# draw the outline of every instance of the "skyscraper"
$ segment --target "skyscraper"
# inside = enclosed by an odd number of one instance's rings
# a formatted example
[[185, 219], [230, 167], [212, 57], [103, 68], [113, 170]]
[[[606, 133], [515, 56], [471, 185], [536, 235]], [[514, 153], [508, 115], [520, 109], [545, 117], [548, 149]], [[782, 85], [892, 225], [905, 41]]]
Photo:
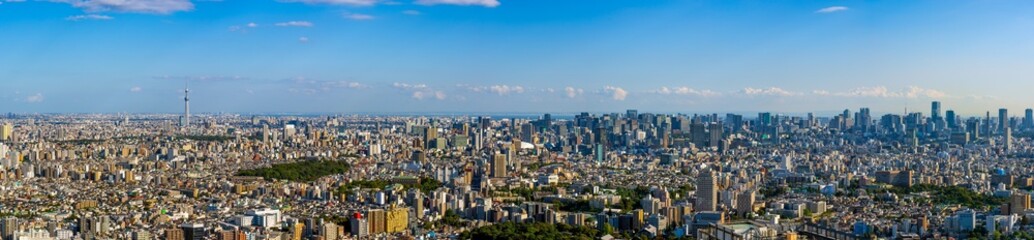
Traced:
[[1008, 113], [1006, 108], [1000, 108], [999, 111], [998, 126], [998, 130], [1004, 132], [1004, 131], [1008, 126]]
[[931, 117], [932, 119], [936, 119], [940, 118], [941, 108], [941, 103], [938, 101], [933, 101], [931, 104]]
[[694, 206], [696, 212], [706, 211], [716, 211], [717, 207], [717, 182], [714, 176], [714, 173], [710, 169], [706, 169], [698, 175], [696, 180], [697, 188], [695, 193], [697, 198], [696, 203]]
[[950, 128], [956, 128], [958, 125], [954, 110], [947, 110], [945, 113], [947, 127]]
[[1034, 109], [1029, 108], [1025, 110], [1025, 115], [1023, 123], [1023, 127], [1028, 129], [1034, 127]]

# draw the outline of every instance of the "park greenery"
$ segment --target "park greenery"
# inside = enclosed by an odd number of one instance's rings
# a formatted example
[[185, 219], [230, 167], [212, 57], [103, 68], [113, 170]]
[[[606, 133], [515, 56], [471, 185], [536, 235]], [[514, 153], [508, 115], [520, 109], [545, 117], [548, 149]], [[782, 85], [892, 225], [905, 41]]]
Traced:
[[532, 223], [524, 223], [506, 222], [482, 227], [461, 233], [458, 239], [498, 239], [502, 240], [515, 239], [537, 240], [542, 239], [596, 239], [602, 236], [601, 232], [596, 229], [584, 226], [576, 226], [564, 224], [554, 224], [538, 222]]
[[337, 174], [342, 174], [347, 172], [351, 168], [346, 162], [330, 160], [314, 160], [312, 161], [300, 161], [289, 163], [279, 164], [275, 164], [269, 167], [242, 170], [238, 172], [237, 176], [251, 176], [262, 177], [266, 179], [278, 179], [282, 180], [307, 182], [316, 180], [322, 177]]

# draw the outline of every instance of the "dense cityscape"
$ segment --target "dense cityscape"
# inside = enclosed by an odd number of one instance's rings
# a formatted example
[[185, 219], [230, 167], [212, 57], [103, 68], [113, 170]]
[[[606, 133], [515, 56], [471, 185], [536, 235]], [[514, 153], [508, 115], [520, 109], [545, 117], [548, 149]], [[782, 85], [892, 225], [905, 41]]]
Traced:
[[1034, 106], [1030, 91], [1034, 87], [1034, 0], [879, 1], [827, 0], [119, 0], [0, 0], [0, 240], [655, 240], [1034, 240]]
[[184, 114], [8, 114], [0, 127], [2, 180], [0, 233], [4, 239], [433, 239], [445, 238], [476, 239], [830, 239], [1031, 238], [1034, 227], [1031, 205], [1031, 134], [1034, 130], [1034, 111], [1027, 108], [1021, 118], [1002, 108], [994, 115], [963, 117], [933, 101], [930, 111], [874, 116], [867, 107], [833, 116], [797, 116], [761, 112], [755, 116], [707, 114], [586, 113], [569, 116], [511, 117], [475, 116], [374, 116], [352, 115], [313, 116], [213, 114], [191, 116], [187, 97]]

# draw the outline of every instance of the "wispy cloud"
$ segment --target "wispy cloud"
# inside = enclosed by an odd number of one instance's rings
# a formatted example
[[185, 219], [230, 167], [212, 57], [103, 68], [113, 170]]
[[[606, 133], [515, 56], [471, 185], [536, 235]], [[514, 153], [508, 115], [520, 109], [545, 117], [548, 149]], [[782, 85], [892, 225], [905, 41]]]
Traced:
[[290, 21], [286, 22], [275, 23], [274, 26], [285, 27], [313, 27], [314, 25], [313, 23], [306, 21]]
[[740, 93], [750, 96], [780, 96], [784, 97], [791, 96], [799, 96], [803, 94], [799, 92], [794, 92], [782, 89], [777, 87], [761, 88], [754, 88], [748, 87], [741, 90]]
[[471, 6], [496, 7], [500, 5], [500, 2], [497, 0], [416, 0], [415, 3], [423, 5], [448, 5]]
[[873, 87], [860, 87], [841, 92], [833, 92], [826, 90], [814, 90], [813, 94], [820, 96], [856, 97], [883, 98], [943, 98], [949, 96], [940, 90], [928, 89], [915, 86], [910, 86], [898, 91], [892, 91], [884, 86], [875, 86]]
[[407, 15], [419, 15], [423, 14], [419, 11], [415, 10], [406, 10], [401, 12], [404, 14]]
[[670, 88], [666, 87], [662, 87], [654, 92], [655, 93], [667, 95], [671, 94], [680, 95], [698, 96], [703, 97], [708, 97], [721, 96], [722, 93], [710, 90], [699, 90], [683, 86], [684, 87], [676, 87]]
[[527, 90], [525, 87], [517, 85], [509, 86], [511, 85], [502, 85], [480, 86], [458, 85], [459, 87], [463, 87], [469, 91], [479, 93], [485, 92], [486, 93], [492, 93], [500, 95], [508, 95], [514, 93], [518, 94], [523, 93]]
[[604, 88], [604, 92], [610, 95], [613, 100], [615, 100], [622, 101], [626, 99], [628, 95], [628, 92], [622, 88], [618, 87], [610, 86], [605, 86]]
[[37, 93], [33, 95], [31, 95], [29, 96], [24, 99], [25, 102], [32, 103], [37, 103], [42, 102], [46, 99], [45, 98], [42, 93]]
[[129, 89], [130, 92], [141, 92], [142, 90], [142, 88], [138, 86], [134, 86]]
[[106, 11], [119, 12], [145, 13], [156, 14], [170, 14], [175, 12], [190, 11], [194, 9], [194, 4], [188, 0], [50, 0], [54, 2], [66, 3], [89, 12], [108, 12]]
[[391, 85], [395, 88], [406, 91], [410, 93], [411, 98], [418, 100], [430, 99], [443, 100], [447, 99], [447, 94], [444, 92], [439, 90], [435, 90], [431, 88], [425, 84], [412, 84], [406, 83], [396, 82]]
[[831, 13], [849, 10], [849, 8], [848, 7], [840, 6], [830, 6], [832, 7], [828, 7], [820, 9], [815, 11], [815, 13]]
[[302, 36], [304, 37], [299, 37], [298, 40], [299, 43], [307, 43], [311, 40], [307, 37], [306, 37]]
[[85, 15], [80, 15], [70, 16], [66, 18], [65, 19], [69, 21], [74, 21], [93, 20], [109, 20], [113, 19], [113, 17], [105, 15], [93, 14], [87, 14]]
[[348, 90], [363, 89], [371, 88], [370, 86], [358, 82], [341, 80], [333, 81], [319, 80], [311, 79], [304, 77], [296, 77], [294, 78], [284, 80], [283, 82], [288, 84], [290, 92], [312, 94], [324, 92], [329, 92], [340, 89]]
[[343, 13], [343, 17], [352, 20], [371, 20], [375, 19], [375, 17], [371, 15], [354, 13], [345, 13], [344, 15]]
[[377, 4], [380, 0], [278, 0], [281, 2], [293, 2], [309, 4], [319, 4], [340, 5], [363, 6], [369, 6]]

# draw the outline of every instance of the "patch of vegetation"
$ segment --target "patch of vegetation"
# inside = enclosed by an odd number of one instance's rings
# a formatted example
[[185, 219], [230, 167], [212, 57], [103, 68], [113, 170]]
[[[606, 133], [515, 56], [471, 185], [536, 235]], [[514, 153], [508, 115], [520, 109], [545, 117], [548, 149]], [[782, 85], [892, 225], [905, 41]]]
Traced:
[[291, 163], [279, 164], [275, 164], [270, 167], [242, 170], [238, 172], [237, 176], [253, 176], [262, 177], [266, 179], [276, 179], [307, 182], [316, 180], [322, 177], [337, 174], [342, 174], [347, 172], [351, 168], [348, 164], [342, 161], [324, 160], [318, 160], [316, 161], [300, 161]]
[[621, 197], [621, 202], [612, 207], [621, 209], [625, 211], [629, 211], [641, 208], [639, 201], [647, 195], [651, 193], [649, 187], [643, 186], [639, 186], [633, 189], [627, 188], [615, 188], [617, 195]]
[[504, 222], [506, 223], [495, 224], [466, 231], [460, 234], [459, 239], [500, 239], [504, 240], [513, 239], [525, 239], [529, 240], [548, 239], [597, 239], [603, 235], [596, 229], [584, 226], [575, 226], [564, 224], [552, 224], [539, 222], [533, 223], [524, 223]]
[[556, 208], [562, 211], [573, 212], [601, 212], [602, 209], [592, 207], [589, 200], [578, 200], [569, 203], [561, 202], [555, 202], [554, 205]]
[[931, 193], [931, 202], [935, 204], [957, 204], [972, 208], [982, 208], [988, 206], [997, 206], [1007, 201], [1007, 198], [1001, 198], [975, 192], [967, 188], [959, 186], [940, 186], [924, 184], [920, 184], [908, 188], [894, 187], [885, 190], [897, 194], [907, 194], [925, 192]]
[[[383, 189], [393, 183], [387, 180], [353, 180], [348, 183], [340, 186], [336, 192], [341, 193], [350, 194], [354, 188], [371, 189]], [[421, 177], [419, 183], [420, 184], [407, 184], [403, 185], [406, 190], [417, 188], [424, 193], [432, 192], [444, 185], [440, 182], [432, 178], [425, 177]]]

